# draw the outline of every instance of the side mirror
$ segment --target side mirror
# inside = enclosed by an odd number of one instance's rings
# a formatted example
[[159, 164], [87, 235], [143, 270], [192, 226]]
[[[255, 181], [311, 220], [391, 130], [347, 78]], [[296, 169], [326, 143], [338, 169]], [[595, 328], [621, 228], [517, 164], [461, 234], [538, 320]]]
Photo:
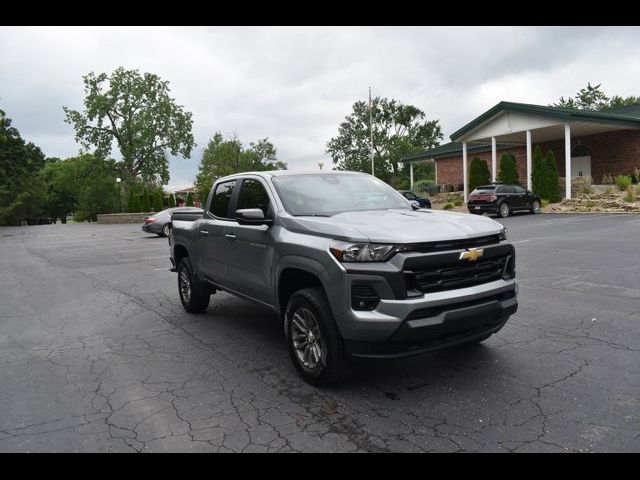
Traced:
[[410, 203], [413, 210], [417, 210], [421, 208], [419, 202], [418, 202], [415, 200], [411, 200]]
[[273, 219], [265, 218], [263, 211], [260, 209], [240, 209], [236, 211], [236, 221], [241, 225], [270, 225], [273, 223]]

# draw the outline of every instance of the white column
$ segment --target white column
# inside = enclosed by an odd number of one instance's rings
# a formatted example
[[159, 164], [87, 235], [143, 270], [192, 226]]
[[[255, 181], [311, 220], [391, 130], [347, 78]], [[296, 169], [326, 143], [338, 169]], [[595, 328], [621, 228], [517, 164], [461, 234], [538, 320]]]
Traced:
[[496, 138], [492, 136], [491, 140], [492, 148], [492, 181], [494, 182], [496, 181], [497, 173], [496, 174], [497, 166], [497, 153]]
[[565, 123], [565, 198], [570, 199], [571, 197], [571, 148], [570, 129], [570, 125], [567, 123]]
[[414, 178], [413, 173], [413, 162], [410, 162], [410, 190], [413, 191]]
[[437, 186], [438, 182], [438, 171], [437, 162], [433, 159], [431, 159], [434, 164], [435, 179], [435, 183]]
[[464, 202], [466, 205], [467, 199], [467, 193], [468, 189], [467, 180], [468, 173], [467, 172], [467, 146], [466, 142], [463, 142], [463, 196]]
[[526, 133], [526, 156], [527, 154], [526, 163], [527, 187], [528, 191], [532, 189], [532, 140], [531, 131], [527, 130]]

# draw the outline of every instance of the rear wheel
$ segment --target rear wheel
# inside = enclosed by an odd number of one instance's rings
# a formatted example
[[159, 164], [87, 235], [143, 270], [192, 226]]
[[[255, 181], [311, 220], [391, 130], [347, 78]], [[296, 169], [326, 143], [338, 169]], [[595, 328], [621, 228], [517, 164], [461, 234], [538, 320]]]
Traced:
[[337, 382], [347, 377], [350, 373], [350, 362], [344, 347], [342, 338], [335, 324], [331, 310], [323, 291], [318, 288], [308, 288], [297, 291], [290, 299], [285, 312], [287, 325], [287, 342], [290, 356], [297, 370], [304, 380], [314, 385], [322, 386]]
[[532, 205], [531, 213], [536, 214], [538, 214], [540, 211], [540, 203], [538, 200], [534, 200], [534, 201]]
[[172, 228], [170, 223], [168, 223], [164, 225], [162, 229], [162, 236], [167, 237], [169, 237], [171, 233], [171, 228]]
[[498, 216], [501, 218], [505, 218], [509, 216], [510, 212], [510, 210], [509, 206], [506, 201], [501, 203], [498, 209]]
[[185, 310], [190, 313], [199, 313], [203, 312], [207, 309], [210, 299], [210, 295], [205, 286], [198, 281], [193, 271], [189, 258], [185, 257], [181, 261], [178, 267], [178, 285], [181, 302]]

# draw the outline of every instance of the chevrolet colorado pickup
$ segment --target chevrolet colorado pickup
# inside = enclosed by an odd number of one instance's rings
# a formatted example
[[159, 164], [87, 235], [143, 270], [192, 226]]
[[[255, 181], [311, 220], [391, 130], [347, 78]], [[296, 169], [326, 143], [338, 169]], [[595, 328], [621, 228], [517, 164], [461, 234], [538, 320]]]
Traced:
[[289, 353], [298, 372], [309, 383], [325, 386], [348, 376], [352, 357], [389, 358], [419, 354], [439, 348], [481, 342], [499, 330], [517, 309], [517, 284], [515, 278], [515, 249], [506, 239], [506, 230], [501, 224], [487, 217], [417, 208], [387, 184], [368, 174], [352, 172], [299, 173], [288, 171], [242, 173], [218, 179], [211, 189], [203, 214], [179, 213], [172, 214], [171, 260], [178, 275], [179, 297], [186, 312], [197, 313], [207, 310], [211, 295], [221, 290], [268, 307], [281, 316]]

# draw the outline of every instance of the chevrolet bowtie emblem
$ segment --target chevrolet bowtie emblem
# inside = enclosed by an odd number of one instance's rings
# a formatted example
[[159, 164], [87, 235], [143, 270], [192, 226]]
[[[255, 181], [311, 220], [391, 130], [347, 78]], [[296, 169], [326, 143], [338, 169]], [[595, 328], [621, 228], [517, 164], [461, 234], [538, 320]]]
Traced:
[[464, 252], [461, 252], [459, 256], [459, 260], [464, 260], [475, 261], [479, 258], [483, 256], [484, 249], [471, 248]]

